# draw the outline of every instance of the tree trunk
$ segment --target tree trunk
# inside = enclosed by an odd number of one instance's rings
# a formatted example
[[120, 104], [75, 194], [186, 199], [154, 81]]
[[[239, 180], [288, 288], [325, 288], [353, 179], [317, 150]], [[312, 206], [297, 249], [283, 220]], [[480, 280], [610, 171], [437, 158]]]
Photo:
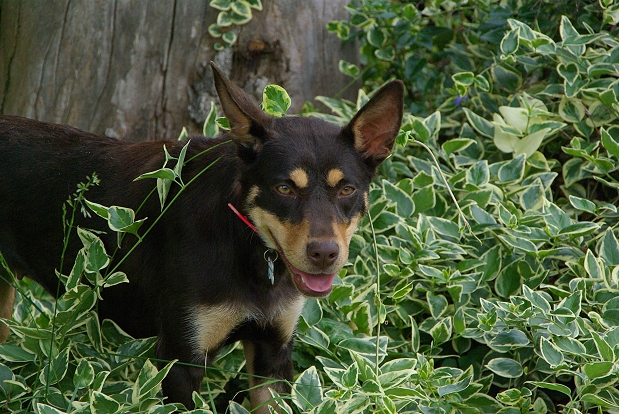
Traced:
[[50, 0], [44, 1], [0, 0], [0, 113], [21, 115], [41, 120], [72, 125], [93, 132], [135, 141], [176, 138], [184, 125], [192, 132], [198, 132], [215, 95], [207, 62], [214, 59], [233, 81], [260, 98], [263, 86], [275, 82], [286, 88], [293, 99], [292, 112], [298, 111], [305, 101], [317, 95], [334, 95], [349, 81], [337, 71], [338, 60], [343, 59], [356, 62], [355, 45], [342, 46], [336, 35], [328, 34], [325, 26], [328, 21], [345, 18], [344, 6], [349, 0], [296, 1], [292, 0], [263, 0], [263, 12], [254, 11], [252, 21], [236, 29], [239, 39], [233, 47], [217, 53], [214, 48], [216, 41], [207, 32], [208, 26], [215, 21], [218, 11], [209, 7], [208, 1], [90, 1]]

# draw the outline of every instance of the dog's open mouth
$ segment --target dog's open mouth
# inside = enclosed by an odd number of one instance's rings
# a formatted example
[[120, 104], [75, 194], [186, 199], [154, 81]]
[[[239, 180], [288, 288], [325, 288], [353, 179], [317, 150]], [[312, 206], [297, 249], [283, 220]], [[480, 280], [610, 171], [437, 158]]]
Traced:
[[308, 273], [300, 270], [293, 266], [286, 257], [278, 243], [275, 242], [279, 254], [291, 274], [292, 274], [294, 283], [299, 291], [306, 296], [313, 297], [320, 297], [328, 295], [331, 291], [333, 281], [337, 273], [330, 274], [322, 273]]

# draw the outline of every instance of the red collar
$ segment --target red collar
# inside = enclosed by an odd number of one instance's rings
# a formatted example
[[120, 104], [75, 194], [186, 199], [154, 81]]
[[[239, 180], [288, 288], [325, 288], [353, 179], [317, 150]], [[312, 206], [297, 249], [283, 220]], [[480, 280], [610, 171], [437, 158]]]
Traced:
[[230, 203], [228, 203], [228, 207], [241, 219], [244, 223], [256, 233], [259, 233], [258, 229], [249, 221], [249, 219], [242, 214]]

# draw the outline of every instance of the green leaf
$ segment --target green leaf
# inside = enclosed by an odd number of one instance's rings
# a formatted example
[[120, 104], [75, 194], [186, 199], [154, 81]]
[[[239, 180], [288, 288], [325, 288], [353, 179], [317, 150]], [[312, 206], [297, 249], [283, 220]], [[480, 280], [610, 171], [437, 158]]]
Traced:
[[357, 364], [353, 362], [343, 373], [341, 377], [342, 385], [347, 388], [352, 388], [357, 385], [359, 372], [358, 373], [358, 368]]
[[259, 11], [262, 11], [263, 8], [261, 0], [245, 0], [250, 6], [252, 8]]
[[426, 126], [424, 122], [418, 119], [414, 119], [412, 123], [412, 126], [418, 140], [424, 143], [427, 143], [431, 137], [431, 133], [427, 126]]
[[241, 405], [237, 403], [234, 401], [230, 401], [228, 407], [230, 414], [251, 414], [250, 412]]
[[577, 43], [579, 38], [581, 37], [580, 35], [573, 26], [570, 21], [566, 16], [562, 16], [560, 25], [559, 29], [562, 40], [564, 44], [572, 44]]
[[291, 104], [291, 100], [285, 89], [278, 85], [267, 85], [263, 92], [263, 97], [262, 108], [267, 114], [277, 117], [285, 115]]
[[513, 54], [518, 50], [519, 44], [520, 27], [515, 27], [506, 34], [501, 41], [500, 46], [501, 52], [506, 55]]
[[[221, 38], [224, 43], [226, 47], [228, 47], [232, 45], [236, 42], [237, 38], [237, 36], [235, 32], [229, 31], [224, 33], [223, 33]], [[243, 23], [234, 22], [237, 24], [241, 24]]]
[[376, 27], [372, 27], [371, 29], [367, 31], [366, 37], [369, 44], [377, 48], [381, 48], [386, 41], [386, 37], [381, 28]]
[[427, 218], [432, 227], [434, 231], [444, 236], [451, 237], [456, 239], [460, 237], [460, 230], [459, 226], [455, 222], [440, 217], [432, 216], [427, 217]]
[[461, 151], [467, 148], [471, 145], [475, 143], [475, 141], [471, 139], [467, 138], [455, 138], [447, 141], [442, 144], [442, 148], [445, 152], [448, 157], [454, 152]]
[[593, 338], [600, 357], [603, 361], [614, 361], [615, 355], [612, 347], [610, 347], [608, 343], [595, 331], [590, 331]]
[[463, 110], [468, 120], [472, 127], [485, 137], [490, 138], [494, 138], [494, 130], [495, 128], [492, 123], [483, 118], [469, 110], [468, 108], [464, 107]]
[[517, 262], [513, 262], [508, 265], [500, 272], [495, 281], [495, 288], [498, 294], [503, 298], [507, 298], [514, 294], [519, 290], [522, 285], [521, 277], [518, 271]]
[[487, 159], [478, 161], [466, 171], [466, 179], [467, 183], [474, 185], [478, 187], [482, 187], [486, 186], [489, 182], [490, 176]]
[[[176, 176], [173, 170], [165, 167], [160, 169], [150, 172], [142, 174], [133, 180], [134, 181], [151, 178], [156, 178], [173, 181], [175, 180]], [[96, 210], [95, 213], [99, 214]], [[108, 218], [103, 216], [101, 217]]]
[[106, 277], [104, 286], [109, 287], [117, 285], [123, 283], [129, 283], [129, 280], [124, 272], [115, 272], [107, 277]]
[[619, 159], [619, 144], [604, 127], [600, 128], [601, 140], [603, 147], [607, 150], [609, 154]]
[[360, 70], [358, 66], [354, 64], [348, 62], [344, 60], [340, 60], [338, 64], [338, 68], [341, 73], [345, 75], [355, 79], [359, 76]]
[[37, 414], [65, 414], [65, 412], [57, 409], [57, 408], [38, 402], [37, 401], [35, 408]]
[[608, 375], [613, 371], [614, 363], [611, 361], [604, 361], [602, 362], [596, 362], [588, 363], [583, 366], [583, 371], [587, 377], [591, 380], [598, 378], [606, 377]]
[[426, 298], [430, 308], [430, 312], [433, 318], [438, 318], [443, 315], [446, 311], [448, 306], [448, 302], [446, 298], [442, 295], [436, 295], [429, 291], [426, 294]]
[[520, 155], [509, 161], [503, 164], [499, 169], [497, 174], [500, 181], [503, 182], [520, 181], [524, 175], [525, 159], [525, 155]]
[[563, 77], [565, 81], [568, 85], [574, 85], [576, 81], [580, 78], [580, 76], [577, 65], [574, 63], [570, 63], [566, 65], [561, 62], [557, 67], [557, 71], [561, 77]]
[[111, 206], [108, 211], [109, 213], [108, 223], [110, 228], [114, 231], [120, 232], [129, 227], [133, 225], [135, 221], [135, 214], [133, 210], [128, 208], [115, 206]]
[[311, 366], [298, 376], [292, 388], [292, 400], [301, 411], [308, 411], [322, 403], [322, 386], [321, 381], [315, 366]]
[[87, 260], [85, 270], [90, 273], [96, 273], [100, 271], [106, 267], [109, 263], [109, 259], [102, 241], [98, 238], [93, 241], [87, 249], [86, 256]]
[[593, 404], [594, 404], [601, 407], [608, 408], [619, 408], [618, 404], [603, 398], [597, 395], [593, 394], [585, 394], [581, 397], [581, 401], [586, 403]]
[[231, 0], [211, 0], [209, 4], [210, 7], [220, 10], [225, 11], [230, 9]]
[[518, 362], [510, 358], [495, 358], [486, 363], [486, 367], [496, 374], [502, 377], [507, 378], [517, 378], [523, 375], [522, 365]]
[[571, 123], [576, 123], [582, 121], [584, 118], [586, 113], [586, 109], [584, 105], [580, 99], [572, 98], [568, 98], [563, 96], [560, 103], [558, 108], [559, 114], [564, 121]]
[[203, 135], [207, 137], [216, 137], [219, 133], [219, 128], [216, 121], [217, 117], [217, 112], [215, 104], [212, 100], [210, 109], [208, 114], [203, 125]]
[[39, 380], [42, 384], [51, 385], [59, 383], [65, 376], [67, 372], [69, 364], [70, 347], [69, 346], [58, 352], [58, 354], [46, 365], [45, 365], [39, 376]]
[[243, 0], [235, 0], [230, 3], [230, 7], [233, 12], [240, 16], [244, 18], [251, 19], [252, 17], [252, 12], [249, 3]]
[[305, 321], [308, 326], [312, 326], [319, 323], [323, 316], [322, 307], [317, 299], [308, 299], [305, 304], [302, 313], [302, 317]]
[[402, 217], [407, 217], [411, 216], [415, 208], [413, 201], [410, 195], [405, 192], [401, 189], [397, 187], [387, 180], [383, 180], [383, 187], [386, 195], [388, 199], [395, 203], [396, 209], [397, 214]]
[[601, 266], [597, 259], [594, 255], [591, 250], [588, 250], [585, 256], [585, 260], [584, 265], [586, 271], [590, 278], [600, 280], [603, 278], [603, 271]]
[[573, 237], [577, 237], [586, 235], [594, 232], [600, 229], [600, 225], [592, 222], [579, 222], [566, 227], [560, 230], [559, 235], [568, 235]]
[[136, 381], [136, 385], [139, 386], [137, 395], [138, 399], [143, 399], [145, 396], [152, 397], [156, 394], [161, 387], [161, 383], [177, 360], [171, 361], [165, 365], [159, 372], [149, 360], [147, 360], [142, 369], [139, 375], [142, 377], [142, 381]]
[[452, 80], [457, 84], [461, 85], [465, 87], [468, 87], [472, 85], [474, 81], [474, 76], [475, 76], [473, 72], [460, 72], [453, 75], [452, 76]]
[[73, 379], [73, 384], [79, 389], [89, 387], [93, 382], [95, 377], [95, 373], [93, 368], [91, 364], [85, 359], [81, 359], [75, 372]]
[[209, 25], [207, 30], [210, 35], [215, 38], [218, 38], [222, 36], [221, 26], [215, 23], [214, 23], [210, 25]]
[[472, 379], [472, 375], [470, 375], [465, 377], [461, 380], [456, 383], [442, 386], [439, 386], [437, 390], [439, 395], [441, 398], [447, 395], [461, 392], [465, 390], [470, 386]]
[[216, 22], [219, 26], [224, 28], [227, 27], [231, 26], [233, 23], [230, 13], [226, 11], [222, 11], [218, 14]]
[[433, 327], [430, 331], [434, 344], [435, 345], [439, 345], [446, 342], [451, 338], [452, 332], [452, 325], [447, 323], [448, 319], [443, 319]]
[[540, 343], [540, 350], [542, 357], [551, 367], [551, 368], [559, 365], [563, 363], [564, 359], [561, 350], [546, 338], [542, 337]]
[[118, 411], [120, 407], [119, 403], [111, 397], [104, 394], [98, 391], [92, 391], [91, 395], [90, 404], [92, 408], [93, 412], [110, 413], [114, 413]]
[[77, 254], [74, 264], [68, 278], [65, 283], [66, 290], [70, 290], [76, 287], [80, 282], [82, 276], [85, 269], [86, 263], [86, 256], [83, 248]]
[[527, 187], [520, 195], [520, 203], [522, 207], [525, 211], [529, 210], [539, 210], [543, 206], [545, 199], [545, 189], [538, 178], [533, 184]]
[[499, 352], [507, 352], [515, 349], [529, 346], [531, 343], [529, 339], [524, 332], [518, 329], [512, 329], [506, 332], [499, 332], [488, 344], [489, 347]]
[[536, 381], [528, 381], [524, 384], [531, 384], [541, 388], [548, 389], [554, 391], [560, 392], [569, 397], [571, 397], [571, 392], [570, 388], [566, 386], [561, 384], [544, 382]]
[[609, 228], [605, 233], [603, 238], [599, 247], [599, 255], [604, 261], [607, 266], [614, 266], [619, 265], [619, 242], [616, 237], [612, 229]]
[[501, 65], [494, 65], [491, 70], [492, 75], [495, 85], [509, 92], [514, 93], [519, 90], [522, 85], [522, 78], [519, 73], [513, 70]]
[[490, 85], [488, 80], [483, 75], [479, 75], [475, 77], [474, 82], [477, 88], [478, 88], [482, 91], [486, 92], [490, 91]]
[[569, 200], [573, 207], [580, 210], [593, 214], [595, 213], [595, 209], [596, 207], [595, 203], [589, 200], [578, 197], [571, 195], [569, 195]]
[[24, 349], [21, 347], [9, 343], [0, 344], [0, 360], [7, 362], [14, 362], [18, 363], [29, 362], [33, 362], [36, 360], [37, 356], [29, 351]]

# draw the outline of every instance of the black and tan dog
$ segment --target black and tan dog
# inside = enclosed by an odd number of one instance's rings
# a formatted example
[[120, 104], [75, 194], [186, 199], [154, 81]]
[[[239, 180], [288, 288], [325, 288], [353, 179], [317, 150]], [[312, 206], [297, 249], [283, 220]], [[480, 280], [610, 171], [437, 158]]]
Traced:
[[[231, 130], [215, 140], [197, 136], [189, 141], [187, 159], [209, 148], [213, 148], [187, 163], [182, 172], [185, 183], [217, 159], [216, 163], [188, 187], [121, 267], [131, 282], [106, 289], [98, 308], [101, 318], [111, 318], [133, 336], [158, 336], [157, 357], [204, 365], [215, 356], [219, 348], [233, 341], [242, 340], [249, 372], [257, 377], [292, 380], [291, 351], [294, 331], [306, 297], [326, 296], [331, 290], [333, 279], [348, 259], [348, 244], [358, 222], [368, 207], [368, 187], [376, 167], [389, 155], [401, 124], [403, 108], [403, 86], [398, 80], [386, 84], [344, 128], [317, 119], [291, 116], [278, 118], [268, 116], [240, 89], [213, 67], [216, 88]], [[133, 181], [138, 175], [161, 168], [164, 158], [161, 142], [128, 143], [67, 127], [4, 115], [0, 120], [0, 250], [15, 276], [33, 278], [54, 294], [58, 291], [57, 270], [63, 246], [62, 207], [79, 183], [95, 172], [102, 183], [86, 192], [88, 200], [105, 205], [120, 205], [136, 209], [153, 189], [153, 180]], [[191, 393], [199, 389], [204, 374], [202, 369], [176, 363], [164, 381], [163, 390], [170, 400], [192, 407]], [[15, 293], [7, 274], [0, 269], [0, 317], [10, 318]], [[81, 217], [76, 225], [109, 233], [101, 236], [111, 252], [117, 240], [102, 219]], [[271, 398], [263, 379], [252, 379], [251, 406], [258, 407]], [[157, 217], [161, 208], [156, 196], [151, 196], [139, 212], [140, 217]], [[72, 237], [65, 263], [71, 263], [80, 247], [78, 237]], [[235, 206], [257, 228], [258, 235], [228, 207]], [[170, 154], [177, 155], [184, 143], [164, 142]], [[290, 391], [284, 380], [269, 386], [281, 392]], [[8, 337], [7, 327], [0, 322], [0, 343]], [[134, 236], [124, 238], [127, 247], [136, 241]]]

